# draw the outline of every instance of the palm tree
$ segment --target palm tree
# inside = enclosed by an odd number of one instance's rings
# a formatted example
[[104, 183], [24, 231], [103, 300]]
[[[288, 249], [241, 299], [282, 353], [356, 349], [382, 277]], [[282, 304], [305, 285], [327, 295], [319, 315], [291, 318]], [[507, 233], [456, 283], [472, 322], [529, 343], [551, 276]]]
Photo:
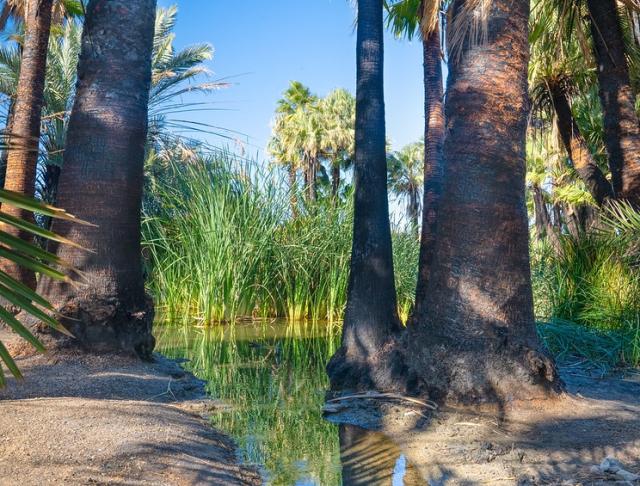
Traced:
[[561, 386], [553, 363], [538, 340], [534, 319], [529, 263], [528, 221], [525, 204], [525, 141], [528, 113], [527, 72], [529, 57], [528, 28], [529, 0], [497, 0], [478, 2], [455, 0], [452, 7], [449, 29], [449, 74], [446, 104], [447, 128], [443, 153], [447, 169], [444, 181], [434, 250], [437, 257], [433, 261], [423, 301], [418, 301], [407, 327], [407, 374], [414, 387], [432, 397], [462, 401], [503, 403], [509, 397], [516, 399], [553, 396]]
[[297, 170], [301, 169], [304, 176], [304, 185], [307, 201], [313, 203], [317, 196], [316, 188], [318, 171], [323, 148], [322, 143], [324, 132], [323, 122], [318, 98], [310, 92], [308, 88], [298, 81], [292, 81], [289, 87], [278, 102], [273, 128], [271, 148], [271, 155], [275, 157], [277, 162], [286, 167], [289, 173], [291, 191], [297, 186], [296, 177]]
[[389, 182], [391, 190], [401, 197], [407, 199], [407, 215], [411, 225], [411, 228], [417, 232], [419, 228], [419, 221], [421, 208], [420, 197], [422, 191], [424, 176], [424, 142], [417, 142], [404, 147], [398, 152], [393, 153], [388, 157]]
[[[640, 119], [635, 109], [635, 94], [631, 84], [627, 60], [625, 44], [616, 0], [587, 0], [594, 52], [597, 63], [597, 72], [600, 88], [599, 92], [604, 118], [605, 142], [609, 158], [614, 193], [620, 197], [631, 201], [640, 206]], [[640, 9], [637, 4], [635, 9]]]
[[[8, 190], [30, 196], [34, 195], [40, 133], [41, 114], [44, 101], [44, 87], [48, 46], [51, 24], [53, 0], [29, 0], [25, 7], [25, 34], [20, 72], [14, 106], [12, 112], [10, 146], [8, 155], [4, 187]], [[30, 288], [35, 288], [35, 273], [5, 260], [3, 270]], [[7, 204], [2, 210], [6, 213], [24, 219], [32, 218], [32, 213]], [[31, 239], [31, 234], [7, 227], [8, 232], [23, 239]]]
[[383, 4], [382, 0], [359, 0], [357, 24], [357, 75], [354, 178], [355, 190], [353, 239], [347, 299], [341, 347], [332, 358], [327, 368], [333, 389], [390, 387], [394, 377], [381, 375], [377, 361], [386, 346], [402, 329], [397, 310], [387, 192], [387, 179], [383, 74], [384, 52]]
[[[537, 0], [534, 8], [539, 18], [537, 32], [554, 32], [556, 41], [553, 50], [562, 49], [564, 44], [579, 39], [585, 61], [595, 64], [598, 79], [600, 102], [604, 118], [605, 142], [615, 197], [628, 199], [637, 204], [640, 199], [640, 121], [635, 110], [635, 93], [631, 85], [628, 57], [637, 48], [626, 42], [616, 0]], [[637, 2], [626, 1], [624, 7], [637, 14], [640, 10]], [[590, 34], [590, 42], [584, 41]]]
[[78, 84], [68, 130], [63, 170], [58, 191], [58, 204], [97, 226], [76, 227], [64, 222], [55, 222], [53, 228], [60, 234], [91, 250], [90, 255], [75, 248], [58, 247], [56, 255], [82, 272], [85, 282], [80, 288], [42, 278], [38, 288], [64, 317], [63, 322], [77, 339], [68, 343], [58, 335], [53, 336], [52, 345], [79, 345], [94, 351], [118, 351], [136, 354], [144, 358], [150, 358], [154, 345], [151, 329], [153, 314], [152, 303], [145, 293], [140, 256], [140, 221], [145, 143], [147, 135], [149, 95], [152, 75], [151, 64], [156, 0], [92, 0], [88, 3], [78, 74]]
[[555, 67], [552, 61], [548, 59], [549, 63], [532, 77], [531, 98], [534, 111], [541, 113], [554, 120], [566, 151], [573, 167], [586, 186], [598, 205], [602, 206], [605, 202], [614, 198], [613, 188], [598, 165], [572, 113], [570, 99], [575, 90], [575, 86], [571, 74], [561, 67]]
[[352, 162], [354, 150], [355, 100], [349, 92], [343, 89], [336, 89], [320, 101], [320, 109], [323, 119], [324, 130], [323, 149], [324, 157], [328, 160], [331, 172], [331, 189], [333, 200], [337, 199], [341, 181], [341, 170], [349, 166]]
[[440, 38], [440, 9], [445, 2], [441, 0], [400, 0], [394, 2], [387, 0], [388, 23], [396, 36], [404, 36], [411, 40], [418, 33], [422, 39], [423, 55], [425, 105], [425, 121], [424, 138], [425, 142], [424, 159], [424, 178], [422, 224], [418, 277], [416, 295], [420, 296], [417, 300], [422, 301], [429, 277], [429, 273], [434, 254], [434, 247], [438, 208], [441, 195], [444, 170], [442, 151], [443, 147], [445, 122], [444, 109], [444, 95], [442, 65], [442, 50]]

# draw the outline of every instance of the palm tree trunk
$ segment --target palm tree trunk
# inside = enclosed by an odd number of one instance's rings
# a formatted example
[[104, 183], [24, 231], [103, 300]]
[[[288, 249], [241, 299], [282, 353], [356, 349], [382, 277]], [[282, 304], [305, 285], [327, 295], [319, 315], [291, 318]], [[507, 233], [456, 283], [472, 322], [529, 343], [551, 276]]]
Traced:
[[536, 233], [537, 239], [541, 241], [547, 239], [553, 248], [558, 249], [559, 247], [559, 239], [552, 222], [542, 190], [538, 184], [534, 184], [532, 188], [532, 194], [534, 206]]
[[[3, 140], [6, 144], [10, 138], [13, 128], [14, 109], [15, 105], [15, 99], [11, 98], [9, 104], [4, 133]], [[6, 176], [7, 165], [9, 150], [7, 146], [2, 151], [0, 158], [0, 187], [4, 188]]]
[[336, 201], [338, 196], [339, 189], [341, 180], [341, 171], [340, 167], [339, 162], [335, 161], [332, 164], [332, 195], [333, 200]]
[[[466, 42], [459, 55], [451, 58], [446, 104], [447, 131], [443, 151], [446, 169], [439, 211], [433, 259], [425, 293], [406, 335], [408, 380], [414, 390], [436, 399], [446, 399], [468, 403], [489, 402], [501, 405], [508, 399], [525, 399], [553, 396], [561, 387], [553, 361], [544, 350], [536, 335], [529, 261], [528, 220], [525, 203], [525, 139], [528, 111], [527, 69], [529, 58], [528, 30], [529, 0], [492, 0], [488, 16], [486, 42], [481, 45]], [[457, 21], [464, 0], [456, 0], [453, 5], [453, 22]]]
[[[25, 22], [25, 37], [12, 122], [10, 141], [5, 177], [4, 188], [30, 196], [34, 195], [40, 133], [41, 115], [44, 102], [44, 90], [48, 44], [50, 34], [53, 0], [29, 0]], [[35, 288], [36, 282], [35, 273], [12, 262], [5, 261], [1, 263], [3, 270], [31, 288]], [[3, 212], [28, 220], [33, 220], [33, 214], [6, 204], [2, 208]], [[7, 226], [4, 230], [23, 239], [31, 240], [31, 235]]]
[[353, 242], [347, 298], [341, 347], [332, 358], [327, 368], [333, 390], [395, 386], [395, 378], [377, 367], [377, 358], [387, 342], [402, 329], [397, 311], [387, 190], [387, 168], [385, 144], [385, 121], [383, 75], [383, 0], [359, 0], [357, 26], [357, 76], [354, 179], [355, 189]]
[[440, 33], [437, 28], [423, 39], [423, 57], [425, 101], [425, 142], [424, 185], [422, 223], [418, 275], [416, 291], [416, 302], [424, 302], [429, 275], [434, 256], [434, 247], [438, 209], [441, 196], [444, 167], [442, 154], [445, 128], [443, 82], [441, 58]]
[[615, 196], [611, 185], [597, 165], [573, 117], [567, 97], [562, 89], [552, 85], [551, 92], [559, 132], [566, 150], [576, 171], [587, 187], [598, 205], [602, 205], [608, 200]]
[[[140, 234], [140, 217], [142, 196], [144, 148], [147, 132], [148, 99], [151, 81], [151, 61], [156, 5], [156, 0], [91, 0], [87, 8], [78, 73], [77, 93], [69, 124], [63, 168], [58, 189], [58, 205], [96, 226], [82, 226], [66, 222], [54, 221], [53, 230], [92, 251], [92, 253], [67, 246], [58, 246], [56, 254], [84, 274], [83, 285], [76, 287], [42, 278], [38, 288], [61, 313], [63, 322], [77, 339], [69, 341], [55, 333], [53, 344], [81, 346], [91, 351], [124, 352], [150, 358], [155, 343], [151, 332], [153, 305], [145, 293], [141, 261]], [[41, 333], [48, 332], [41, 324], [37, 330]]]
[[415, 231], [416, 235], [418, 235], [419, 227], [420, 210], [419, 201], [419, 189], [416, 187], [411, 187], [409, 193], [409, 205], [408, 212], [412, 231]]
[[295, 219], [298, 217], [298, 209], [297, 186], [297, 175], [295, 166], [292, 162], [288, 166], [289, 185], [290, 195], [290, 203], [292, 215], [292, 218]]
[[618, 14], [616, 0], [586, 0], [590, 14], [594, 53], [597, 61], [597, 71], [599, 83], [599, 93], [604, 116], [605, 143], [608, 154], [614, 192], [616, 197], [628, 199], [636, 204], [640, 204], [640, 121], [635, 110], [635, 96], [631, 85], [628, 66], [625, 53], [625, 42]]

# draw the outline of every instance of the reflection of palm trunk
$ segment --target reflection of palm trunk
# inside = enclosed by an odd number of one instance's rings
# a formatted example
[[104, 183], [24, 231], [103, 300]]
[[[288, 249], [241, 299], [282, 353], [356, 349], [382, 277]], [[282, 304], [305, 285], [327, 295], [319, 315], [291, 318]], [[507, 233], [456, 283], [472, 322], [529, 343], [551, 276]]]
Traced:
[[368, 431], [359, 427], [342, 424], [339, 428], [340, 450], [342, 470], [342, 482], [344, 486], [388, 486], [392, 484], [403, 484], [407, 486], [416, 486], [426, 484], [416, 468], [408, 462], [397, 445], [381, 433]]

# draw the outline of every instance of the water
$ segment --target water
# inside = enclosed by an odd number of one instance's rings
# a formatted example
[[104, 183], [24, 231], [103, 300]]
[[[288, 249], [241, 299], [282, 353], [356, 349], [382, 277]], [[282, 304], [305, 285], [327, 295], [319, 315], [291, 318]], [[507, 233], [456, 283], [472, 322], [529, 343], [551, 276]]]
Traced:
[[210, 395], [221, 402], [221, 408], [211, 417], [212, 425], [233, 437], [238, 444], [243, 461], [260, 467], [267, 484], [305, 486], [370, 485], [417, 486], [425, 483], [398, 448], [381, 434], [366, 431], [354, 426], [333, 424], [324, 419], [321, 412], [328, 383], [324, 366], [339, 345], [340, 327], [332, 324], [308, 324], [274, 321], [205, 328], [189, 327], [156, 326], [160, 351], [169, 357], [190, 359], [186, 366], [200, 378], [207, 380]]

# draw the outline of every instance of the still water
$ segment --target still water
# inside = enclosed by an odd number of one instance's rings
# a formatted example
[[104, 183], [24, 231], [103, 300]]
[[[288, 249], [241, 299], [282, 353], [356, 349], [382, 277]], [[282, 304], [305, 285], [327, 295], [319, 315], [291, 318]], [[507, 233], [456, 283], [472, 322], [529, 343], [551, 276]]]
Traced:
[[334, 424], [324, 419], [321, 412], [328, 383], [324, 366], [339, 344], [340, 328], [336, 325], [319, 323], [261, 322], [204, 328], [192, 327], [156, 326], [160, 351], [169, 357], [189, 359], [185, 366], [197, 376], [207, 381], [209, 394], [222, 404], [211, 419], [212, 425], [233, 437], [238, 444], [243, 460], [260, 468], [266, 484], [306, 486], [370, 485], [415, 486], [426, 484], [400, 450], [382, 434], [369, 432], [354, 426]]

